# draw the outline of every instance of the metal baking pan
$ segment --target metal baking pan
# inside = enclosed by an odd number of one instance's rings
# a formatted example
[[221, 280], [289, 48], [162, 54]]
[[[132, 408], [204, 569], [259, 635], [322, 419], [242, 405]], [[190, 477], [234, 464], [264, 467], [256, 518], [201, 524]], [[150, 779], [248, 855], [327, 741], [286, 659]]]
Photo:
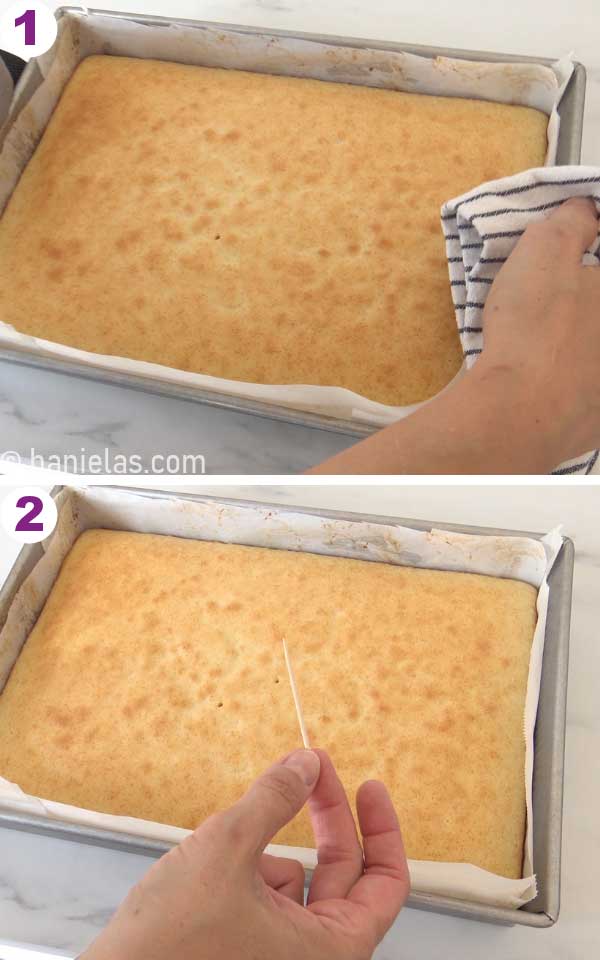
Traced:
[[[0, 348], [0, 359], [61, 373], [80, 376], [105, 383], [123, 385], [180, 399], [192, 400], [201, 404], [344, 434], [356, 439], [369, 435], [380, 428], [351, 420], [294, 410], [283, 406], [257, 400], [249, 400], [195, 387], [184, 387], [146, 375], [98, 370], [76, 361], [38, 356], [15, 349]], [[208, 27], [270, 37], [302, 39], [351, 48], [409, 52], [429, 58], [441, 56], [496, 62], [529, 62], [550, 66], [554, 60], [548, 58], [522, 56], [363, 39], [314, 34], [219, 23], [87, 9], [85, 13], [137, 22], [149, 26], [173, 23], [201, 28]], [[574, 72], [558, 109], [561, 117], [557, 158], [557, 164], [576, 164], [580, 161], [586, 76], [584, 67], [576, 62]], [[41, 75], [36, 62], [32, 60], [24, 70], [16, 91], [16, 109], [20, 110], [27, 102], [41, 81]], [[56, 16], [60, 19], [71, 14], [83, 15], [85, 11], [73, 5], [58, 8]]]
[[[412, 893], [407, 903], [414, 908], [497, 924], [548, 927], [555, 923], [559, 914], [560, 890], [563, 778], [569, 638], [574, 552], [573, 541], [563, 537], [563, 544], [549, 577], [549, 594], [541, 684], [536, 726], [533, 780], [533, 859], [538, 885], [538, 896], [518, 910], [489, 906], [436, 895]], [[381, 524], [400, 524], [428, 532], [433, 528], [463, 533], [510, 536], [525, 536], [540, 540], [540, 534], [526, 532], [352, 513], [192, 494], [179, 494], [119, 487], [142, 498], [167, 498], [175, 500], [208, 500], [226, 505], [257, 506], [274, 514], [290, 511], [340, 520], [366, 521]], [[154, 858], [171, 848], [172, 844], [121, 833], [6, 811], [0, 810], [0, 825], [30, 833], [56, 836], [78, 842], [145, 854]], [[6, 581], [0, 590], [0, 628], [5, 621], [13, 597], [44, 552], [41, 544], [23, 546]], [[55, 497], [61, 488], [52, 491]]]

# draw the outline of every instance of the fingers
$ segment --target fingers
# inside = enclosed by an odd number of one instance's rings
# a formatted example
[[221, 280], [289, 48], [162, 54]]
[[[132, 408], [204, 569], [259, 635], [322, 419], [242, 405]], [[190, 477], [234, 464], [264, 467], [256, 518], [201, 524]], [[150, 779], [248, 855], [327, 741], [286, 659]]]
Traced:
[[320, 761], [316, 753], [309, 750], [298, 750], [271, 767], [253, 783], [247, 792], [227, 813], [227, 818], [238, 842], [252, 855], [258, 857], [277, 832], [299, 812], [312, 792], [319, 777]]
[[578, 262], [585, 252], [595, 241], [599, 231], [598, 213], [594, 201], [588, 198], [574, 198], [567, 201], [555, 210], [548, 219], [554, 230], [560, 232], [562, 243]]
[[579, 264], [585, 251], [594, 243], [599, 231], [598, 215], [595, 204], [590, 198], [572, 198], [561, 205], [544, 220], [531, 225], [527, 228], [519, 246], [535, 249], [537, 262], [555, 266]]
[[298, 861], [292, 859], [276, 857], [267, 854], [263, 854], [260, 859], [259, 866], [259, 872], [267, 885], [281, 894], [302, 905], [304, 901], [305, 870]]
[[373, 923], [377, 938], [381, 939], [389, 928], [408, 897], [410, 882], [406, 858], [398, 821], [391, 799], [383, 783], [376, 781], [368, 781], [361, 786], [357, 794], [357, 810], [363, 841], [365, 871], [348, 895], [348, 900], [365, 908]]
[[331, 760], [325, 751], [319, 750], [321, 769], [318, 783], [309, 801], [309, 811], [315, 837], [318, 855], [318, 865], [314, 872], [309, 892], [309, 904], [318, 900], [345, 898], [363, 871], [363, 857], [348, 799]]

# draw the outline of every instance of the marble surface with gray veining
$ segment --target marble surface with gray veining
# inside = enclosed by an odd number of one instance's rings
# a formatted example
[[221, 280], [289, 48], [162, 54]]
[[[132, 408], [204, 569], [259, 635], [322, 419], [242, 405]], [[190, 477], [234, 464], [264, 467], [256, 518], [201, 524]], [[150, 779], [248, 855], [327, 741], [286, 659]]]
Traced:
[[[151, 471], [150, 459], [153, 454], [203, 454], [207, 474], [267, 474], [300, 472], [354, 442], [348, 436], [227, 412], [196, 403], [176, 400], [0, 361], [0, 453], [11, 450], [28, 459], [32, 450], [44, 458], [61, 455], [99, 454], [113, 464], [118, 454], [139, 456], [143, 471]], [[556, 57], [572, 51], [588, 70], [588, 81], [582, 163], [600, 163], [600, 17], [597, 0], [525, 0], [506, 0], [502, 3], [482, 3], [475, 0], [424, 0], [420, 4], [399, 0], [222, 0], [215, 2], [167, 0], [102, 0], [98, 7], [279, 28], [479, 50]], [[199, 472], [199, 466], [187, 465], [185, 473]]]
[[[206, 487], [203, 492], [288, 504], [297, 504], [442, 522], [452, 522], [544, 532], [562, 521], [565, 533], [575, 539], [576, 553], [568, 695], [561, 915], [556, 925], [544, 931], [520, 927], [503, 928], [405, 909], [376, 953], [376, 960], [588, 960], [597, 957], [600, 940], [600, 814], [600, 709], [597, 692], [600, 663], [598, 628], [600, 621], [600, 488], [588, 484], [584, 487], [370, 487]], [[106, 923], [117, 904], [150, 863], [145, 857], [0, 829], [0, 959], [13, 960], [13, 955], [3, 954], [3, 941], [51, 948], [72, 959]], [[0, 534], [0, 581], [6, 574], [18, 548]]]

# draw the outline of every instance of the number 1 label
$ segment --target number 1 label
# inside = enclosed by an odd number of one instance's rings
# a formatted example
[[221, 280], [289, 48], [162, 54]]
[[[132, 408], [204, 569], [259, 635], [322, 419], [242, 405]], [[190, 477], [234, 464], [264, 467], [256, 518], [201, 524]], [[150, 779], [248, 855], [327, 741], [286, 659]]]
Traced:
[[36, 41], [35, 16], [35, 10], [27, 9], [22, 16], [18, 17], [14, 22], [16, 28], [24, 24], [25, 46], [34, 46]]
[[0, 15], [0, 49], [13, 54], [27, 61], [44, 53], [52, 48], [57, 36], [57, 19], [48, 0], [16, 0], [12, 2], [2, 4]]

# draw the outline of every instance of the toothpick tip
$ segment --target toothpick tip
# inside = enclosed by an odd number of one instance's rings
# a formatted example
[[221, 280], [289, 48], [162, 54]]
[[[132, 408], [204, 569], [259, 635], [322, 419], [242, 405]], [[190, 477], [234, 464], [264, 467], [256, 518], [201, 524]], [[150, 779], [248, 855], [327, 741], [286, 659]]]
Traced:
[[282, 636], [282, 642], [285, 661], [291, 688], [302, 739], [305, 749], [310, 749], [310, 745], [302, 711], [299, 695], [286, 641]]

